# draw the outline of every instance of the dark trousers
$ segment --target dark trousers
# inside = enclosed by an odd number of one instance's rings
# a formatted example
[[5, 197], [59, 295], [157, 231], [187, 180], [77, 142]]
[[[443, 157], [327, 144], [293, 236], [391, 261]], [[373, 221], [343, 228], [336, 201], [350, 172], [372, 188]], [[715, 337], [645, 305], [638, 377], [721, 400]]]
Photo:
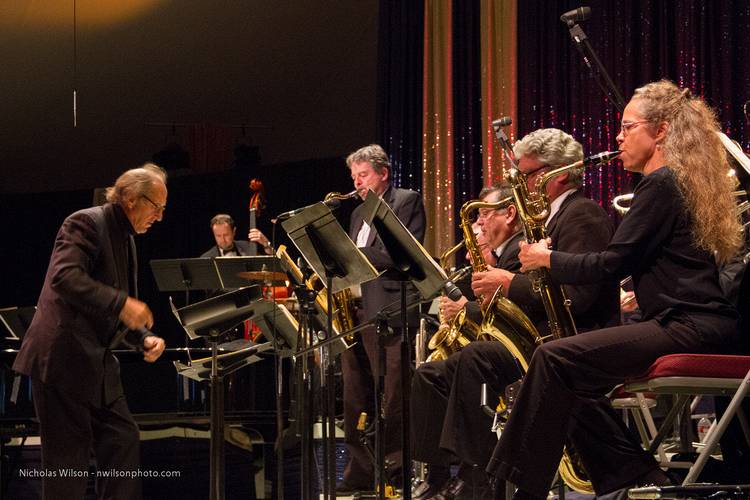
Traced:
[[[378, 358], [377, 335], [373, 328], [367, 328], [360, 333], [357, 343], [342, 354], [342, 371], [344, 390], [344, 420], [345, 438], [349, 454], [349, 459], [342, 478], [349, 484], [357, 487], [372, 488], [374, 479], [372, 463], [359, 439], [360, 435], [356, 428], [360, 412], [367, 412], [369, 422], [374, 422], [375, 390], [377, 381], [375, 377]], [[392, 464], [391, 470], [398, 473], [401, 466], [401, 394], [400, 329], [394, 329], [394, 334], [386, 337], [386, 370], [384, 394], [385, 436], [386, 461]]]
[[[124, 397], [120, 397], [111, 404], [103, 407], [95, 407], [90, 404], [76, 401], [65, 395], [65, 390], [32, 379], [32, 390], [36, 413], [39, 420], [42, 454], [42, 465], [47, 477], [43, 477], [43, 499], [48, 500], [80, 500], [84, 498], [88, 480], [89, 464], [92, 450], [95, 457], [98, 471], [109, 472], [137, 471], [140, 463], [140, 446], [139, 430], [131, 415]], [[107, 477], [101, 475], [96, 480], [97, 498], [110, 500], [137, 500], [142, 498], [141, 478]], [[62, 477], [62, 471], [69, 473], [67, 477]]]
[[[509, 421], [503, 432], [486, 471], [509, 481], [525, 491], [540, 496], [546, 496], [562, 455], [564, 445], [568, 436], [579, 454], [598, 494], [603, 494], [635, 483], [637, 478], [658, 467], [653, 457], [644, 450], [614, 410], [605, 395], [612, 387], [630, 377], [636, 377], [645, 373], [654, 360], [663, 355], [684, 352], [709, 352], [721, 349], [718, 337], [704, 339], [687, 318], [681, 321], [667, 318], [660, 323], [656, 320], [582, 333], [575, 336], [547, 343], [536, 349]], [[727, 321], [727, 336], [732, 334], [733, 321]]]
[[485, 468], [496, 444], [496, 435], [491, 432], [492, 418], [485, 414], [480, 407], [481, 385], [487, 383], [489, 404], [494, 406], [499, 395], [503, 394], [506, 385], [519, 379], [521, 375], [514, 360], [505, 347], [500, 342], [473, 342], [461, 351], [451, 356], [446, 360], [427, 363], [418, 368], [412, 380], [411, 409], [411, 422], [412, 448], [414, 458], [428, 463], [446, 465], [458, 461], [465, 464]]

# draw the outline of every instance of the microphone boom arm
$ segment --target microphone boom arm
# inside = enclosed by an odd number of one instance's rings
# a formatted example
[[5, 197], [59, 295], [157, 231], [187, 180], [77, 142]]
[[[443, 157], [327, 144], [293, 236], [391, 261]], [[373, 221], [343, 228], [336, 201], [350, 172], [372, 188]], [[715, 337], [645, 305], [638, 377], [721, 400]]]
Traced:
[[569, 29], [569, 33], [576, 47], [583, 57], [584, 61], [591, 71], [592, 76], [605, 95], [622, 115], [625, 105], [624, 99], [591, 46], [586, 35], [579, 24], [573, 24]]

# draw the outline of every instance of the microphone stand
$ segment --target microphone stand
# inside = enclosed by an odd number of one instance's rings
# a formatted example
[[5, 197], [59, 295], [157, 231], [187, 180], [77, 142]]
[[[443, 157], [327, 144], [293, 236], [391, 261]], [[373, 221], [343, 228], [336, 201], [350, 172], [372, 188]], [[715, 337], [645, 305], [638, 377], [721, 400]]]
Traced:
[[568, 26], [570, 35], [576, 47], [582, 56], [597, 84], [619, 112], [622, 113], [625, 106], [625, 101], [591, 46], [586, 35], [579, 24], [569, 21], [564, 21]]

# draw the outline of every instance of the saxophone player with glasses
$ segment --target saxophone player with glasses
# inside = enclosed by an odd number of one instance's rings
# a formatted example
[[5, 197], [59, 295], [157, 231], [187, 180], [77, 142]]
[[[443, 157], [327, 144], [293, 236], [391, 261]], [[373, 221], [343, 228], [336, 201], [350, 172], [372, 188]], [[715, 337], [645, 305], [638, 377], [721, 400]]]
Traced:
[[[428, 479], [414, 490], [414, 500], [426, 500], [430, 498], [447, 499], [460, 497], [475, 498], [491, 498], [491, 493], [483, 469], [494, 447], [491, 431], [492, 419], [479, 410], [481, 382], [485, 382], [494, 390], [502, 392], [507, 384], [516, 381], [520, 375], [511, 356], [500, 343], [473, 341], [462, 350], [451, 354], [447, 359], [428, 362], [418, 367], [412, 379], [411, 404], [411, 446], [413, 459], [429, 464]], [[475, 243], [466, 243], [469, 254], [481, 252], [485, 264], [516, 271], [520, 268], [518, 243], [522, 235], [515, 208], [511, 203], [501, 208], [480, 208], [476, 225], [481, 229], [476, 238], [477, 250], [468, 248]], [[480, 306], [472, 295], [455, 302], [443, 296], [440, 305], [445, 320], [449, 321], [465, 307], [468, 320], [476, 324], [482, 324], [482, 314]], [[511, 192], [507, 186], [494, 185], [480, 191], [480, 201], [495, 203], [510, 196]], [[458, 368], [472, 372], [478, 371], [486, 375], [479, 379], [475, 376], [459, 378], [459, 383], [454, 383]], [[451, 477], [450, 468], [453, 463], [459, 465], [456, 477]], [[486, 369], [486, 359], [492, 359], [497, 370]], [[482, 352], [479, 356], [474, 354], [476, 349]]]
[[699, 98], [663, 79], [637, 89], [624, 111], [618, 141], [624, 168], [644, 175], [635, 190], [631, 206], [605, 250], [583, 253], [562, 251], [552, 234], [553, 251], [546, 241], [523, 245], [520, 254], [523, 272], [546, 267], [554, 281], [574, 284], [599, 283], [631, 275], [643, 318], [638, 323], [595, 330], [545, 343], [535, 350], [512, 413], [486, 471], [516, 486], [515, 499], [545, 499], [567, 440], [574, 444], [597, 494], [627, 495], [627, 487], [646, 484], [669, 485], [669, 478], [625, 426], [605, 395], [624, 379], [644, 374], [655, 359], [666, 354], [720, 352], [729, 348], [736, 338], [738, 314], [721, 291], [717, 265], [733, 257], [741, 244], [741, 229], [735, 209], [725, 150], [715, 133], [719, 128], [714, 112]]
[[[546, 193], [551, 203], [550, 211], [546, 223], [546, 230], [556, 249], [575, 253], [604, 250], [613, 232], [612, 224], [605, 211], [594, 201], [585, 197], [582, 192], [583, 168], [554, 177], [546, 186]], [[530, 192], [535, 191], [537, 179], [552, 168], [570, 164], [583, 159], [583, 147], [573, 137], [559, 129], [549, 128], [533, 131], [514, 144], [513, 148], [520, 172], [525, 175]], [[540, 333], [548, 333], [547, 318], [541, 298], [533, 289], [530, 279], [527, 275], [498, 268], [492, 268], [487, 271], [472, 274], [472, 287], [475, 294], [489, 300], [496, 289], [501, 288], [501, 292], [514, 303], [518, 304], [535, 324]], [[578, 330], [589, 330], [614, 324], [618, 321], [619, 305], [617, 281], [565, 287], [565, 291], [571, 302], [571, 311]]]

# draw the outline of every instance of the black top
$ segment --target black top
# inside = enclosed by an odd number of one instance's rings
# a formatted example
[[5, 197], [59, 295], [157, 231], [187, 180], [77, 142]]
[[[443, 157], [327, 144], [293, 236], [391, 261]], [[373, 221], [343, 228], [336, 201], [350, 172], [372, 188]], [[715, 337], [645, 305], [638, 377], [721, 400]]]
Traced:
[[553, 251], [551, 257], [551, 273], [556, 280], [569, 283], [589, 283], [632, 275], [635, 295], [643, 314], [643, 320], [662, 319], [671, 316], [688, 317], [700, 331], [705, 330], [734, 335], [733, 325], [739, 316], [724, 296], [719, 285], [718, 269], [713, 254], [696, 246], [691, 232], [693, 217], [687, 210], [672, 170], [663, 166], [641, 180], [635, 190], [630, 209], [617, 229], [605, 251], [576, 254]]

